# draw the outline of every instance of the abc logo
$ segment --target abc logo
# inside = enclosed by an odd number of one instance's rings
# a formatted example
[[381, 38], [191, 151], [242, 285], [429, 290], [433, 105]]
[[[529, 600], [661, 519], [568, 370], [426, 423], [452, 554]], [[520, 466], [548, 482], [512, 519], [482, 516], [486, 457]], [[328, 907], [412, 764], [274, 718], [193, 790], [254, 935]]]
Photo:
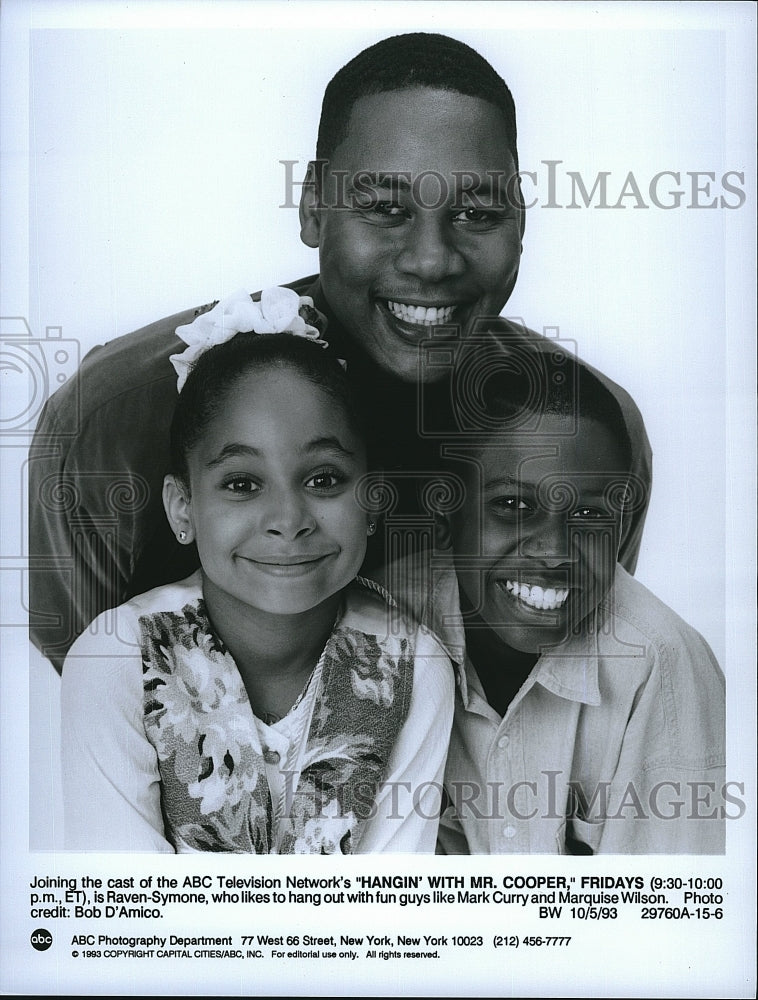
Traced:
[[39, 951], [45, 951], [53, 944], [53, 938], [50, 932], [41, 928], [34, 931], [31, 935], [30, 940], [33, 947]]

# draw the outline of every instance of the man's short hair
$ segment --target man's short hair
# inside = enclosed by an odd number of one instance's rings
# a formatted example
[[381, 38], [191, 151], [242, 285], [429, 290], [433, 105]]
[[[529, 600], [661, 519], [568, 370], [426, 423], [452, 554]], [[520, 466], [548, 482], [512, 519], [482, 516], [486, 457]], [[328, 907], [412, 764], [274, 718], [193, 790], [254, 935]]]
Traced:
[[507, 85], [490, 64], [470, 46], [444, 35], [429, 33], [408, 33], [387, 38], [365, 49], [339, 70], [327, 86], [324, 96], [318, 134], [316, 156], [318, 160], [328, 161], [347, 134], [349, 121], [354, 103], [362, 97], [382, 93], [424, 87], [454, 92], [482, 99], [495, 106], [501, 113], [506, 129], [508, 144], [518, 171], [516, 118], [513, 98]]

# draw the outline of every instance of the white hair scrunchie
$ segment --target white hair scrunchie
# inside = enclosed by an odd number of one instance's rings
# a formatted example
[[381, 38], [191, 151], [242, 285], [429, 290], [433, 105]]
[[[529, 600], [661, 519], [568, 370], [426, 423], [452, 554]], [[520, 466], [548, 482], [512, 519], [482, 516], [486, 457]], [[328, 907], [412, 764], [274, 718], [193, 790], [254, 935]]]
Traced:
[[191, 368], [197, 358], [212, 347], [227, 341], [239, 333], [270, 334], [287, 333], [308, 339], [321, 346], [328, 347], [327, 342], [321, 338], [321, 330], [305, 321], [311, 312], [319, 316], [310, 297], [300, 296], [290, 288], [274, 287], [262, 292], [260, 301], [253, 301], [248, 291], [240, 290], [220, 301], [210, 310], [200, 315], [190, 324], [177, 327], [176, 334], [189, 346], [180, 354], [174, 354], [169, 358], [177, 374], [177, 392], [181, 391]]

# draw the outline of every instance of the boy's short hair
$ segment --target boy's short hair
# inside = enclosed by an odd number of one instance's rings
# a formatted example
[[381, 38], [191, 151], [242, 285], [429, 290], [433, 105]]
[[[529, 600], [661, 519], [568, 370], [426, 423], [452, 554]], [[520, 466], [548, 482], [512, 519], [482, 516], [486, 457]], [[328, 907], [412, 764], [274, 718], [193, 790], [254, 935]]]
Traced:
[[[467, 435], [488, 437], [495, 433], [528, 435], [533, 433], [538, 444], [540, 416], [556, 415], [567, 418], [567, 433], [580, 417], [595, 420], [607, 429], [616, 443], [626, 472], [631, 472], [634, 466], [633, 448], [628, 428], [619, 403], [611, 392], [593, 372], [557, 344], [552, 348], [517, 339], [508, 347], [486, 337], [463, 354], [465, 364], [458, 371], [464, 376], [456, 381], [454, 402], [459, 430]], [[462, 371], [464, 367], [475, 373], [473, 378]]]
[[362, 51], [336, 73], [325, 90], [318, 133], [316, 156], [318, 160], [329, 160], [346, 135], [353, 104], [363, 96], [423, 87], [456, 92], [485, 100], [500, 110], [506, 129], [508, 144], [518, 171], [518, 161], [515, 105], [509, 88], [487, 60], [468, 45], [445, 35], [430, 33], [408, 33], [387, 38]]

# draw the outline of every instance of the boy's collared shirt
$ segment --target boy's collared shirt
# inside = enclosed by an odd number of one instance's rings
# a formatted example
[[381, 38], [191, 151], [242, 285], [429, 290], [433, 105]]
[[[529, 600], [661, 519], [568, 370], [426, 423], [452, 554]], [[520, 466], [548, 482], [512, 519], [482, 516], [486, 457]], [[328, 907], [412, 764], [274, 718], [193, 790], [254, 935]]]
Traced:
[[502, 718], [488, 703], [476, 671], [466, 656], [456, 577], [449, 556], [434, 556], [431, 568], [418, 574], [402, 563], [390, 568], [388, 585], [441, 640], [459, 670], [455, 715], [445, 778], [447, 804], [442, 816], [438, 849], [444, 853], [716, 853], [724, 852], [724, 677], [703, 637], [618, 566], [615, 584], [583, 633], [542, 654]]

